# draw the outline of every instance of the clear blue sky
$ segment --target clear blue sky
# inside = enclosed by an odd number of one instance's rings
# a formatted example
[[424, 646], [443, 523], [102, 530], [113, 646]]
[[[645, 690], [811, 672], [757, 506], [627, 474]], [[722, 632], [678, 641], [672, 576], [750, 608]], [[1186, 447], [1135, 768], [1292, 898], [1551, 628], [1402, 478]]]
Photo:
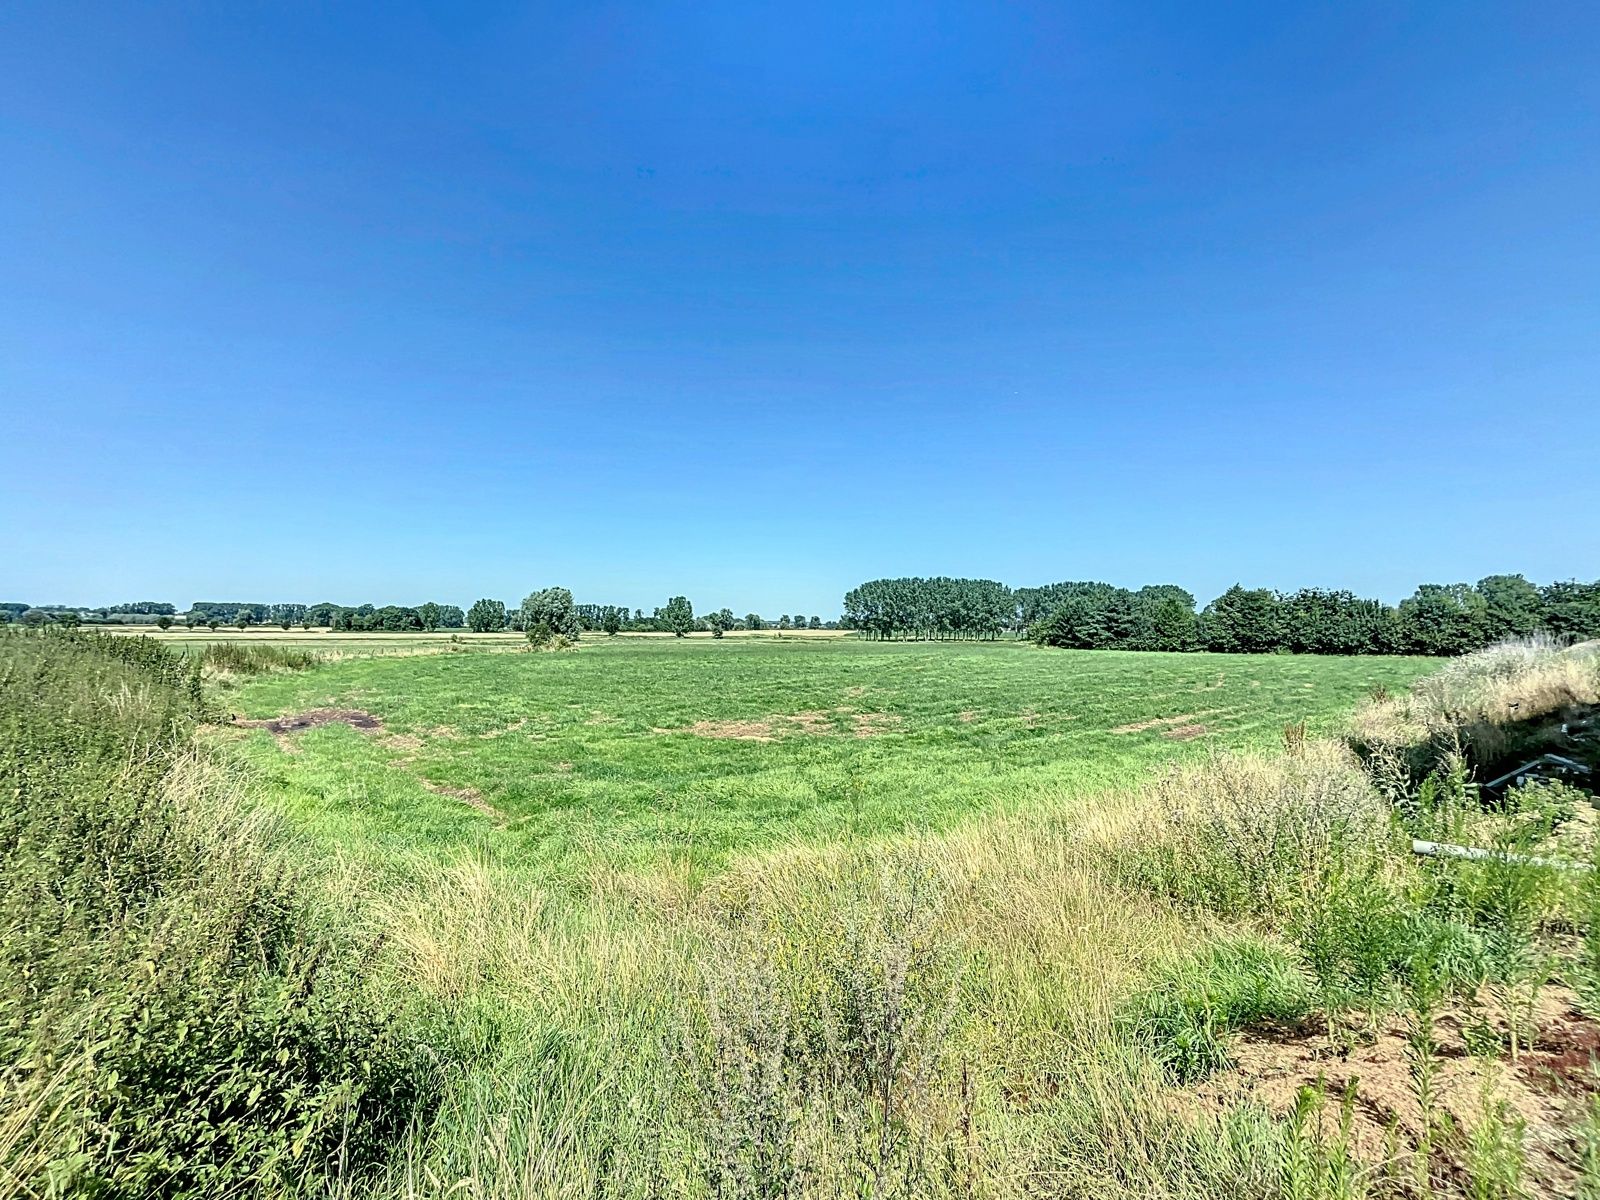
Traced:
[[1205, 600], [1229, 584], [1345, 586], [1394, 600], [1416, 584], [1519, 570], [1536, 579], [1600, 576], [1600, 7], [1592, 3], [507, 5], [79, 4], [49, 0], [0, 9], [0, 600], [102, 603], [143, 598], [464, 603], [561, 582], [585, 600], [650, 607], [681, 591], [704, 607], [837, 613], [843, 589], [877, 574], [973, 574], [1022, 584], [1069, 578], [1182, 583]]

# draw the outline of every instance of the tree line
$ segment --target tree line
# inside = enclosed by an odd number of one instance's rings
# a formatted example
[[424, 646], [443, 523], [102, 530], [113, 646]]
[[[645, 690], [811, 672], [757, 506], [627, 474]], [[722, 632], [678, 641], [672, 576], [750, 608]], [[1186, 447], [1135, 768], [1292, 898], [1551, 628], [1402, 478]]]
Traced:
[[1518, 574], [1488, 576], [1474, 584], [1424, 584], [1396, 607], [1346, 591], [1309, 588], [1287, 593], [1235, 585], [1201, 609], [1187, 590], [1169, 583], [1129, 589], [1094, 581], [1073, 581], [1013, 589], [992, 580], [939, 577], [871, 580], [845, 594], [843, 625], [871, 638], [948, 640], [1026, 636], [1043, 645], [1073, 648], [1264, 653], [1457, 655], [1509, 637], [1545, 633], [1571, 641], [1600, 637], [1600, 582], [1563, 581], [1537, 586]]
[[194, 628], [322, 627], [341, 632], [400, 632], [469, 629], [476, 632], [536, 631], [542, 621], [554, 636], [576, 636], [578, 632], [662, 632], [683, 636], [693, 632], [711, 632], [715, 637], [732, 630], [837, 629], [838, 622], [798, 614], [769, 619], [753, 612], [739, 618], [727, 606], [698, 616], [687, 597], [677, 596], [650, 612], [621, 605], [575, 604], [569, 589], [549, 588], [532, 594], [519, 605], [483, 598], [465, 612], [458, 606], [429, 602], [415, 606], [393, 606], [211, 601], [197, 601], [181, 614], [172, 603], [146, 601], [93, 608], [0, 601], [0, 624], [15, 622], [30, 625], [157, 624], [162, 630], [181, 624]]
[[601, 632], [611, 635], [626, 632], [670, 633], [680, 637], [695, 632], [710, 632], [715, 638], [733, 630], [781, 630], [838, 628], [838, 622], [823, 622], [819, 616], [783, 615], [771, 622], [752, 612], [740, 618], [727, 606], [698, 616], [690, 599], [677, 595], [647, 614], [640, 608], [603, 604], [574, 604], [568, 588], [550, 588], [530, 594], [518, 607], [491, 598], [477, 600], [467, 611], [466, 624], [474, 632], [516, 631], [573, 638], [581, 632]]

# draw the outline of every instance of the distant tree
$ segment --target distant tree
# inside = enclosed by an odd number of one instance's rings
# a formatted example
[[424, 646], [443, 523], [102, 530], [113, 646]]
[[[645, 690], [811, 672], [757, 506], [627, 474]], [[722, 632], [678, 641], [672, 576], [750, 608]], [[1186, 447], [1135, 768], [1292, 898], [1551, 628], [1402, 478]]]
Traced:
[[8, 609], [0, 608], [0, 624], [8, 624], [13, 622], [18, 614], [15, 613]]
[[238, 612], [235, 618], [235, 624], [241, 632], [245, 631], [253, 624], [254, 620], [253, 615], [246, 609], [241, 608]]
[[306, 612], [306, 606], [299, 603], [278, 603], [270, 605], [266, 619], [285, 628], [303, 619]]
[[777, 626], [779, 630], [787, 630], [791, 628], [791, 618], [789, 614], [785, 613], [780, 616]]
[[1531, 635], [1541, 626], [1543, 615], [1543, 606], [1539, 590], [1520, 574], [1491, 575], [1479, 581], [1475, 588], [1483, 602], [1484, 636], [1490, 641]]
[[540, 623], [546, 627], [545, 642], [557, 636], [576, 641], [580, 632], [580, 623], [571, 591], [563, 587], [549, 587], [533, 593], [525, 598], [520, 609], [521, 627], [531, 634]]
[[601, 616], [601, 627], [608, 636], [615, 636], [620, 632], [627, 611], [617, 606], [606, 606]]
[[736, 623], [736, 619], [730, 608], [725, 607], [717, 611], [706, 615], [706, 622], [714, 638], [722, 638], [727, 630], [732, 629]]
[[317, 626], [331, 628], [335, 627], [337, 614], [341, 611], [341, 606], [328, 602], [321, 602], [308, 607], [305, 613], [305, 619], [309, 624]]
[[484, 598], [476, 601], [467, 612], [467, 627], [474, 632], [500, 632], [506, 628], [506, 606], [502, 601]]
[[465, 627], [465, 615], [462, 609], [456, 605], [440, 605], [439, 627], [445, 629], [459, 629]]
[[25, 626], [34, 627], [42, 626], [50, 621], [50, 615], [43, 610], [36, 608], [29, 608], [21, 612], [18, 617], [19, 622]]
[[1132, 619], [1129, 634], [1130, 648], [1149, 651], [1181, 652], [1195, 649], [1198, 636], [1198, 625], [1194, 597], [1187, 591], [1174, 585], [1153, 585], [1142, 588], [1131, 596]]
[[746, 629], [756, 631], [760, 631], [767, 628], [766, 623], [760, 615], [754, 612], [747, 614], [744, 620]]
[[1293, 652], [1319, 654], [1363, 654], [1392, 652], [1394, 611], [1379, 601], [1358, 598], [1350, 591], [1307, 588], [1279, 598], [1284, 645]]
[[1031, 636], [1041, 644], [1080, 649], [1132, 649], [1135, 629], [1135, 597], [1126, 589], [1096, 582], [1078, 582], [1059, 585], [1058, 598], [1045, 616], [1030, 629]]
[[1200, 618], [1200, 634], [1208, 650], [1232, 653], [1268, 653], [1284, 648], [1283, 624], [1279, 598], [1269, 589], [1246, 589], [1236, 584], [1206, 607]]
[[812, 615], [808, 623], [808, 628], [814, 630], [820, 630], [822, 627], [822, 622], [819, 615]]
[[222, 623], [217, 618], [213, 617], [207, 621], [207, 625], [210, 631], [216, 633], [219, 629]]
[[1487, 606], [1482, 596], [1469, 584], [1424, 584], [1399, 606], [1399, 624], [1402, 643], [1412, 653], [1432, 655], [1458, 655], [1483, 646], [1490, 640]]
[[418, 607], [417, 611], [423, 631], [436, 631], [440, 626], [442, 615], [442, 609], [439, 604], [429, 601]]
[[102, 617], [114, 614], [123, 615], [174, 615], [176, 611], [174, 605], [165, 602], [142, 601], [113, 605], [96, 611]]
[[692, 606], [689, 600], [682, 595], [671, 598], [665, 608], [661, 610], [660, 617], [664, 629], [681, 638], [694, 629], [695, 620]]
[[159, 630], [164, 632], [170, 629], [174, 623], [174, 619], [171, 615], [162, 614], [156, 618], [155, 623]]
[[1543, 624], [1553, 635], [1578, 641], [1600, 638], [1600, 581], [1586, 583], [1571, 580], [1554, 582], [1541, 589], [1541, 607]]
[[387, 632], [420, 632], [423, 628], [421, 617], [417, 610], [408, 606], [384, 606], [373, 613], [367, 623], [367, 628]]

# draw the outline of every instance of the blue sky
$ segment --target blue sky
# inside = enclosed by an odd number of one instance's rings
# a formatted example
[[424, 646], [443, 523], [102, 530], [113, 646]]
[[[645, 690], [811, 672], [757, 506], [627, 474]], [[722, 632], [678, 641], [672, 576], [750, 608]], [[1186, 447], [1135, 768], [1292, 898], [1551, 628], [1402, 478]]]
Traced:
[[1181, 583], [1206, 599], [1230, 584], [1343, 586], [1396, 600], [1416, 584], [1519, 570], [1538, 580], [1600, 575], [1600, 8], [1591, 4], [1274, 4], [96, 5], [9, 3], [0, 15], [0, 600], [107, 603], [138, 598], [468, 603], [561, 582], [585, 600], [649, 607], [685, 591], [698, 606], [835, 614], [844, 589], [877, 574], [973, 574], [1022, 584], [1069, 578]]

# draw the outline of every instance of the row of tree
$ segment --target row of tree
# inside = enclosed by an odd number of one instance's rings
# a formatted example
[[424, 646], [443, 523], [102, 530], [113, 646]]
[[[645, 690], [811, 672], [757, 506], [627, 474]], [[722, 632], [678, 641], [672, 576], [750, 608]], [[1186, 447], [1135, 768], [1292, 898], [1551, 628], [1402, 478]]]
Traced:
[[1155, 585], [1133, 590], [1091, 580], [1013, 589], [991, 580], [938, 577], [873, 580], [849, 592], [845, 598], [844, 625], [868, 637], [906, 639], [984, 639], [1025, 633], [1041, 644], [1077, 648], [1177, 651], [1198, 649], [1246, 653], [1397, 654], [1454, 655], [1506, 638], [1544, 632], [1573, 641], [1600, 637], [1600, 582], [1563, 581], [1538, 587], [1519, 575], [1494, 575], [1473, 584], [1423, 584], [1397, 607], [1339, 590], [1305, 589], [1289, 593], [1235, 586], [1197, 612], [1194, 596], [1177, 585]]
[[551, 636], [574, 637], [580, 632], [665, 632], [682, 636], [692, 632], [710, 632], [717, 636], [732, 630], [780, 630], [838, 628], [838, 622], [824, 623], [820, 617], [784, 614], [774, 621], [751, 612], [741, 619], [726, 607], [697, 617], [687, 597], [675, 597], [648, 614], [641, 609], [615, 605], [575, 604], [568, 589], [553, 588], [534, 593], [519, 606], [488, 599], [477, 601], [467, 613], [457, 606], [429, 602], [415, 607], [360, 605], [196, 601], [185, 614], [178, 614], [173, 605], [159, 602], [139, 602], [96, 609], [0, 602], [0, 624], [19, 620], [28, 625], [48, 624], [153, 623], [164, 630], [180, 623], [192, 628], [325, 627], [337, 631], [403, 632], [469, 628], [477, 632], [537, 631], [542, 621]]
[[480, 599], [467, 610], [466, 625], [475, 632], [523, 631], [537, 641], [558, 637], [574, 639], [582, 632], [602, 632], [613, 635], [623, 632], [660, 632], [682, 637], [692, 632], [711, 632], [716, 638], [732, 630], [799, 629], [837, 628], [837, 623], [824, 624], [819, 616], [782, 616], [772, 623], [753, 612], [740, 619], [727, 607], [697, 616], [688, 597], [676, 596], [648, 615], [641, 609], [617, 605], [575, 604], [568, 588], [549, 588], [530, 594], [515, 608], [495, 599]]
[[927, 640], [990, 639], [1020, 630], [1016, 593], [1004, 584], [992, 580], [943, 577], [870, 580], [845, 594], [842, 625], [870, 638]]

